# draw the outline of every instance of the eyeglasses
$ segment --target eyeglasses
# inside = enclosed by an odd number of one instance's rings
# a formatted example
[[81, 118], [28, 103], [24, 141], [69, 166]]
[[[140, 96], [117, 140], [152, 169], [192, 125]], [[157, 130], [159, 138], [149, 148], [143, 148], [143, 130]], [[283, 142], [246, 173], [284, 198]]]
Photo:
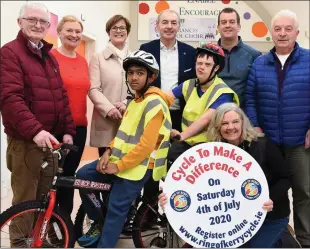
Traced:
[[41, 20], [34, 18], [20, 18], [26, 20], [31, 24], [34, 25], [38, 24], [36, 23], [39, 22], [41, 26], [48, 26], [49, 24], [49, 22], [45, 20], [39, 19]]
[[110, 29], [115, 32], [119, 30], [120, 31], [122, 32], [128, 29], [127, 28], [126, 26], [121, 26], [119, 27], [115, 26]]

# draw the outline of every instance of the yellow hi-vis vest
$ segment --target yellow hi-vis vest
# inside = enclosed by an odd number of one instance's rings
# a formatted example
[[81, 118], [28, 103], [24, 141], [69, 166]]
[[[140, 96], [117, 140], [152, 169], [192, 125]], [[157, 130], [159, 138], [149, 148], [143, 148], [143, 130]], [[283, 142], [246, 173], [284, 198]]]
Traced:
[[160, 128], [159, 133], [163, 138], [157, 150], [154, 151], [137, 166], [123, 171], [117, 174], [117, 176], [126, 179], [136, 181], [141, 180], [144, 176], [148, 168], [150, 157], [154, 158], [153, 180], [158, 181], [167, 174], [167, 163], [166, 158], [170, 144], [169, 142], [172, 125], [169, 109], [165, 101], [157, 95], [148, 95], [142, 102], [136, 103], [135, 101], [131, 101], [128, 106], [118, 131], [114, 140], [114, 144], [109, 162], [116, 163], [120, 160], [138, 144], [145, 128], [151, 119], [161, 110], [163, 111], [164, 119]]
[[[197, 90], [195, 86], [195, 79], [185, 81], [183, 85], [182, 92], [186, 102], [182, 117], [182, 132], [188, 127], [195, 121], [200, 118], [217, 99], [223, 94], [230, 93], [234, 95], [234, 102], [239, 105], [239, 99], [237, 94], [230, 88], [224, 83], [222, 79], [216, 76], [213, 83], [201, 97], [198, 96]], [[184, 141], [191, 145], [203, 142], [207, 142], [209, 141], [206, 135], [205, 130], [199, 134], [195, 136], [189, 138]]]

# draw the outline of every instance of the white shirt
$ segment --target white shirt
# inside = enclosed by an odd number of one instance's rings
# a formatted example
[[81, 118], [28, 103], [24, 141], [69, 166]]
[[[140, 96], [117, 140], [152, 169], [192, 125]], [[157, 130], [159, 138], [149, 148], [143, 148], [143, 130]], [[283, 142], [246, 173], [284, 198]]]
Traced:
[[283, 69], [283, 68], [285, 64], [286, 61], [290, 55], [291, 54], [284, 55], [280, 55], [276, 53], [276, 54], [280, 61], [282, 65], [282, 71]]
[[[173, 47], [168, 49], [161, 41], [160, 44], [160, 66], [161, 86], [161, 90], [165, 92], [168, 92], [175, 88], [178, 84], [179, 62], [177, 40], [175, 44]], [[180, 109], [179, 99], [175, 99], [174, 103], [171, 105], [170, 109], [172, 110], [176, 110]]]
[[38, 45], [37, 45], [31, 41], [29, 40], [30, 43], [33, 48], [39, 50], [43, 47], [43, 43], [40, 41]]

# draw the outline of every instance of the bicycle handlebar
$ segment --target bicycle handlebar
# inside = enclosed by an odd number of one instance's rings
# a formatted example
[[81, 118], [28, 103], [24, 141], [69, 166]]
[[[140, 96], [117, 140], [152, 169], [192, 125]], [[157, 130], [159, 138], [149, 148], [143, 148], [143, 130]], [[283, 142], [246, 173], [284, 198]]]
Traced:
[[60, 143], [58, 144], [53, 144], [53, 147], [52, 152], [57, 151], [59, 152], [60, 151], [68, 150], [76, 152], [78, 151], [78, 146], [72, 145], [65, 143]]
[[173, 137], [173, 139], [178, 140], [182, 139], [181, 138], [181, 136], [179, 135], [177, 135]]
[[[73, 145], [65, 143], [60, 143], [58, 144], [52, 143], [53, 147], [53, 149], [51, 149], [51, 152], [58, 155], [58, 160], [60, 160], [66, 156], [68, 150], [71, 151], [77, 152], [79, 148], [78, 146]], [[41, 166], [44, 169], [48, 164], [48, 162], [46, 161], [44, 161]], [[62, 168], [63, 165], [61, 164], [60, 163], [59, 168]], [[64, 162], [64, 161], [65, 160], [61, 161]]]

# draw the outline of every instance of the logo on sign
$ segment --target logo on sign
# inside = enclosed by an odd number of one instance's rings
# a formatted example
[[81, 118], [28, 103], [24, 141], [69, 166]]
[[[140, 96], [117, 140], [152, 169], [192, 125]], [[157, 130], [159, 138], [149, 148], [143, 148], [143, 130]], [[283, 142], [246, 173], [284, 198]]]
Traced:
[[173, 209], [178, 212], [183, 212], [187, 210], [190, 207], [191, 201], [189, 194], [187, 192], [180, 190], [178, 190], [173, 193], [170, 198], [170, 204]]
[[245, 181], [244, 181], [241, 187], [241, 190], [242, 194], [246, 199], [253, 200], [257, 199], [260, 195], [262, 190], [261, 187], [260, 183], [257, 180], [253, 179], [249, 179]]

